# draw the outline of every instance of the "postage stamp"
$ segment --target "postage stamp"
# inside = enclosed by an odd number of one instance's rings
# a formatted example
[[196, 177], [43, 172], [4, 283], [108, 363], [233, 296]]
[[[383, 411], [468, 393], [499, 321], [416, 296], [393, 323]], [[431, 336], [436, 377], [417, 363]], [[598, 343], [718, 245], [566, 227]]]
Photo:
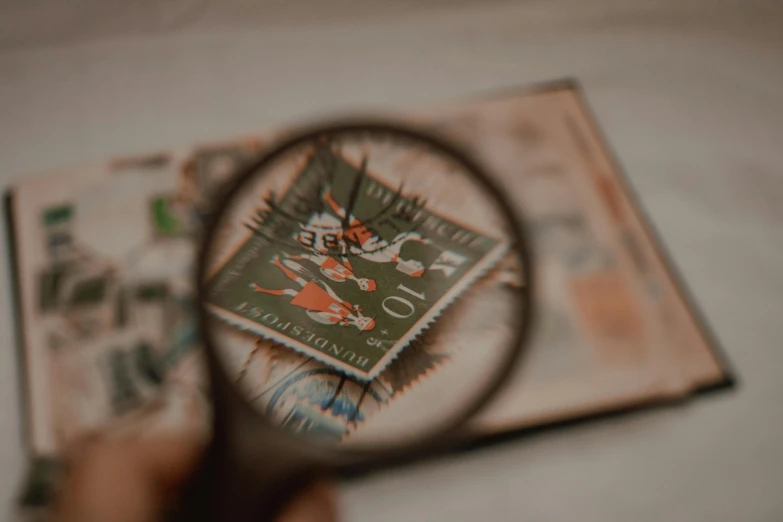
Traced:
[[437, 335], [437, 324], [426, 330], [405, 349], [405, 357], [397, 358], [377, 377], [369, 381], [358, 379], [303, 354], [269, 340], [259, 340], [252, 351], [247, 351], [240, 366], [234, 363], [234, 380], [252, 405], [269, 419], [273, 419], [284, 430], [318, 439], [323, 442], [341, 442], [350, 432], [357, 430], [366, 419], [376, 414], [397, 396], [450, 358], [431, 336]]
[[[391, 391], [378, 380], [364, 381], [353, 378], [330, 366], [317, 361], [313, 357], [304, 355], [269, 341], [259, 341], [257, 351], [253, 358], [248, 360], [250, 365], [238, 383], [245, 392], [252, 405], [279, 424], [282, 430], [318, 439], [324, 442], [338, 442], [350, 431], [379, 409], [390, 399]], [[268, 361], [266, 374], [260, 379], [250, 373], [253, 363], [259, 359]], [[250, 396], [247, 392], [254, 388], [256, 392]]]
[[207, 284], [207, 304], [216, 315], [242, 329], [252, 331], [312, 357], [350, 375], [367, 380], [376, 377], [401, 351], [435, 319], [462, 291], [503, 257], [508, 243], [430, 209], [420, 194], [405, 193], [368, 170], [367, 156], [358, 166], [329, 144], [316, 146], [299, 168], [287, 189], [278, 196], [266, 193], [261, 208], [248, 217], [248, 233], [212, 275]]

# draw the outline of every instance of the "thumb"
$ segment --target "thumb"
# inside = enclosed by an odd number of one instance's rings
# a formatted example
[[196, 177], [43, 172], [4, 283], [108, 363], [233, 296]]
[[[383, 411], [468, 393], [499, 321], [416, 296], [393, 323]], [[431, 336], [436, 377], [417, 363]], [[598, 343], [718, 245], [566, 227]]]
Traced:
[[316, 483], [306, 489], [295, 497], [281, 512], [277, 519], [277, 522], [336, 522], [337, 518], [336, 512], [337, 512], [334, 492], [328, 484], [324, 483]]
[[204, 444], [200, 439], [178, 437], [167, 439], [140, 439], [131, 441], [107, 440], [96, 440], [82, 446], [69, 466], [68, 474], [58, 501], [55, 520], [59, 522], [151, 522], [160, 520], [161, 513], [196, 467]]

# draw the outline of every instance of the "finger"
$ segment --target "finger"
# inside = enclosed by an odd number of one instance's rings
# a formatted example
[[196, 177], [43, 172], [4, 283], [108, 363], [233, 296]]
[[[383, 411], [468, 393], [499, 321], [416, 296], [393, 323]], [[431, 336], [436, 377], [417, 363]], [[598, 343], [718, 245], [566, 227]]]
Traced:
[[275, 522], [335, 522], [337, 519], [335, 496], [332, 489], [328, 484], [322, 483], [317, 483], [297, 495], [282, 511]]
[[69, 472], [60, 497], [57, 509], [57, 519], [61, 522], [94, 522], [110, 520], [118, 522], [151, 522], [158, 519], [167, 502], [193, 471], [198, 463], [202, 448], [201, 441], [178, 438], [174, 440], [98, 441], [81, 448], [78, 457], [69, 468]]

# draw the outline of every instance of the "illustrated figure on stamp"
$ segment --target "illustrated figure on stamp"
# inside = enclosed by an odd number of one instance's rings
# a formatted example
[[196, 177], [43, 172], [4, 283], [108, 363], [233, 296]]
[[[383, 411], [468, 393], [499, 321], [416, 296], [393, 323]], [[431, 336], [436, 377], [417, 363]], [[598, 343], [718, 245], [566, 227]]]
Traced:
[[[305, 253], [298, 255], [283, 254], [290, 260], [308, 260], [319, 266], [321, 273], [332, 281], [340, 283], [350, 280], [354, 280], [362, 291], [376, 291], [377, 285], [375, 279], [361, 278], [357, 278], [353, 271], [352, 265], [345, 258], [342, 263], [333, 257], [317, 253]], [[283, 260], [283, 263], [290, 266], [287, 260]]]
[[329, 188], [324, 191], [323, 200], [342, 221], [327, 212], [314, 213], [306, 223], [300, 224], [300, 230], [296, 237], [297, 241], [315, 254], [321, 256], [337, 251], [341, 253], [342, 264], [351, 271], [352, 266], [346, 254], [350, 254], [375, 263], [396, 263], [397, 270], [411, 277], [421, 277], [426, 268], [422, 261], [414, 259], [406, 259], [401, 254], [403, 246], [408, 242], [415, 242], [427, 245], [433, 243], [415, 231], [405, 231], [398, 234], [390, 241], [382, 238], [361, 220], [348, 212], [334, 200]]
[[[282, 264], [279, 258], [275, 256], [271, 263], [279, 268], [288, 278], [300, 285], [301, 289], [266, 289], [253, 282], [251, 286], [256, 292], [279, 296], [287, 295], [294, 297], [289, 303], [305, 309], [308, 317], [319, 323], [329, 325], [340, 324], [344, 326], [356, 326], [360, 332], [372, 330], [375, 326], [374, 318], [364, 316], [360, 307], [340, 298], [328, 284], [320, 280], [307, 281]], [[303, 270], [305, 269], [293, 261], [288, 261], [297, 265]]]

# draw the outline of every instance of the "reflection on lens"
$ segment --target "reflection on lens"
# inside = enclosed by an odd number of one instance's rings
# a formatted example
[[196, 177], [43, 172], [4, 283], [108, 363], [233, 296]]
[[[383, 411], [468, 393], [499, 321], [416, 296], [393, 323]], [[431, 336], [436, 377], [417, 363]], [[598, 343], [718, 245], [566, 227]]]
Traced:
[[282, 429], [321, 442], [348, 445], [385, 445], [413, 439], [453, 420], [493, 383], [515, 349], [523, 309], [521, 259], [513, 245], [513, 227], [498, 202], [471, 167], [435, 143], [401, 132], [368, 128], [321, 133], [280, 148], [237, 186], [220, 214], [207, 254], [208, 275], [204, 304], [221, 325], [211, 329], [212, 341], [230, 378], [253, 408]]

